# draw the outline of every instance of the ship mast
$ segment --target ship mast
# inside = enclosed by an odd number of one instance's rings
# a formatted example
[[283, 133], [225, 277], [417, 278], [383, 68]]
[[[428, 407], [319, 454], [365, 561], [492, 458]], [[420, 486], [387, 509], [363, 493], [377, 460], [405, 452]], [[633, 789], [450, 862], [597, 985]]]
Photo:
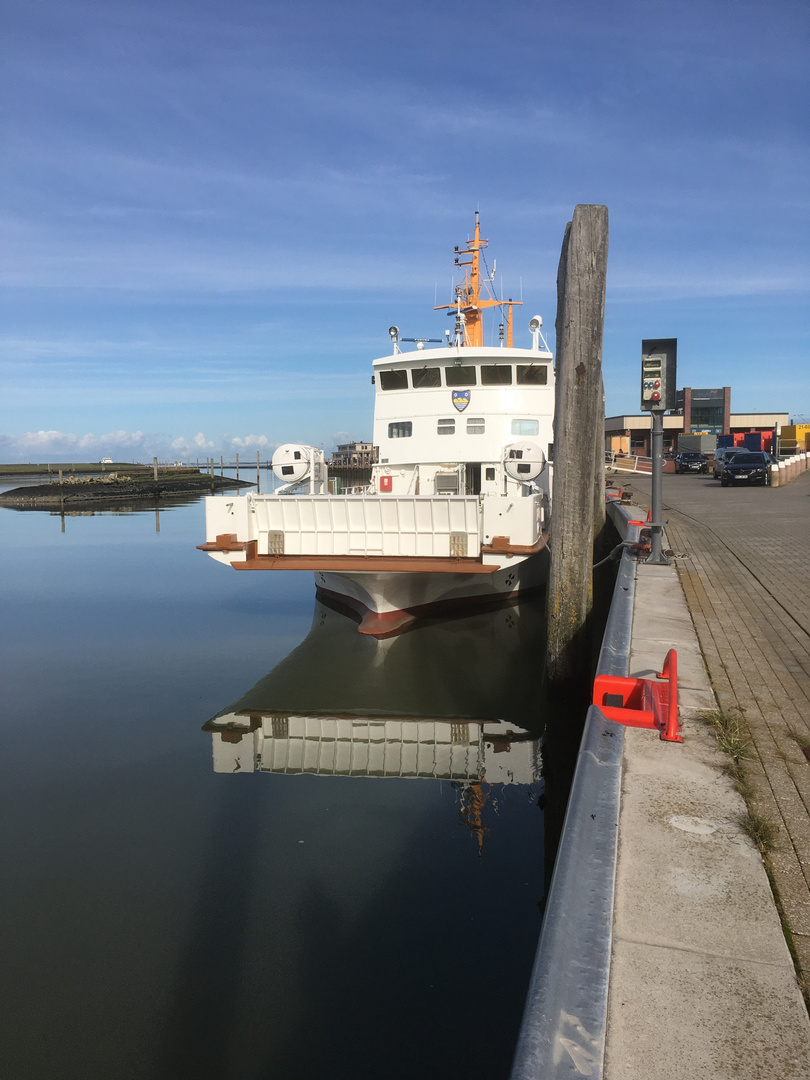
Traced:
[[[469, 346], [484, 346], [482, 309], [493, 307], [506, 307], [506, 348], [513, 347], [512, 317], [512, 307], [521, 305], [522, 301], [499, 301], [493, 294], [491, 286], [492, 278], [482, 278], [480, 272], [480, 252], [488, 246], [488, 240], [480, 237], [479, 211], [475, 211], [474, 239], [466, 242], [467, 251], [460, 251], [459, 246], [455, 247], [455, 265], [466, 268], [464, 280], [455, 287], [455, 300], [452, 304], [436, 306], [434, 310], [450, 309], [465, 315], [464, 330], [464, 343]], [[471, 255], [470, 261], [461, 261], [462, 256]], [[482, 297], [482, 285], [486, 290], [487, 296]]]

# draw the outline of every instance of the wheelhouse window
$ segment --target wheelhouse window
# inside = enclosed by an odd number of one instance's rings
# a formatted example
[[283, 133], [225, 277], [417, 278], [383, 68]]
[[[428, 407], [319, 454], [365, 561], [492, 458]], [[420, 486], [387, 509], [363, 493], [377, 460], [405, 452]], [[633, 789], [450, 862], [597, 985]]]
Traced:
[[481, 365], [481, 381], [482, 385], [512, 385], [512, 369], [511, 365]]
[[380, 383], [382, 391], [399, 390], [404, 390], [408, 388], [407, 369], [380, 370]]
[[477, 435], [485, 433], [485, 419], [471, 417], [466, 420], [466, 428], [467, 434]]
[[437, 434], [442, 435], [453, 435], [455, 431], [455, 418], [440, 418], [437, 422]]
[[476, 370], [475, 366], [456, 366], [445, 367], [445, 379], [447, 387], [470, 386], [476, 385]]
[[535, 436], [539, 434], [539, 420], [519, 419], [514, 419], [511, 423], [511, 431], [512, 435], [527, 436]]
[[547, 365], [517, 365], [517, 383], [520, 385], [546, 385], [548, 372]]
[[411, 381], [413, 389], [441, 387], [441, 372], [439, 367], [426, 367], [419, 369], [415, 368], [411, 370]]
[[401, 421], [388, 424], [388, 437], [392, 439], [410, 437], [412, 436], [412, 421]]

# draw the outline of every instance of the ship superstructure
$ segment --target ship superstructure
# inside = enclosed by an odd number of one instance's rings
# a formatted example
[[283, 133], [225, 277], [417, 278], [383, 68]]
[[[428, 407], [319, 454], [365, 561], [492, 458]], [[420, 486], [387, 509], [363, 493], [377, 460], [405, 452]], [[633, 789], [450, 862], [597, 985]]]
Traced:
[[[273, 470], [285, 486], [271, 494], [206, 499], [206, 542], [201, 549], [238, 569], [313, 569], [319, 593], [341, 599], [361, 615], [360, 632], [379, 634], [395, 632], [416, 616], [475, 600], [502, 598], [542, 584], [546, 575], [545, 547], [550, 521], [554, 391], [554, 368], [538, 316], [530, 321], [531, 348], [512, 347], [512, 310], [518, 301], [499, 301], [491, 295], [494, 274], [482, 279], [480, 261], [484, 246], [476, 213], [474, 237], [455, 261], [466, 270], [451, 305], [445, 305], [454, 322], [445, 342], [401, 338], [397, 326], [389, 328], [392, 352], [373, 361], [375, 404], [373, 440], [376, 452], [369, 488], [349, 495], [330, 494], [327, 467], [322, 452], [304, 444], [284, 444], [273, 455]], [[504, 311], [496, 345], [484, 346], [483, 311], [489, 307]]]

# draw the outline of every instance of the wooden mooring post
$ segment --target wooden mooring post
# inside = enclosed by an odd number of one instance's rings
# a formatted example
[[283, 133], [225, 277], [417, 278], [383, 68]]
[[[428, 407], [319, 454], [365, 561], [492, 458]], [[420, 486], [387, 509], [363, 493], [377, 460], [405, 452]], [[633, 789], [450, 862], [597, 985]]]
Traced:
[[586, 644], [586, 630], [593, 603], [592, 569], [594, 536], [604, 525], [604, 397], [601, 368], [608, 241], [608, 207], [597, 205], [578, 205], [565, 233], [558, 271], [558, 303], [556, 323], [556, 392], [554, 434], [553, 513], [550, 577], [547, 594], [548, 626], [547, 678], [550, 687], [587, 681], [591, 650]]
[[597, 205], [578, 205], [565, 232], [558, 272], [558, 303], [556, 325], [556, 383], [551, 560], [547, 595], [546, 718], [543, 748], [546, 781], [544, 822], [546, 875], [548, 886], [556, 857], [585, 714], [590, 700], [593, 648], [593, 545], [604, 524], [604, 399], [601, 366], [608, 236], [608, 208]]

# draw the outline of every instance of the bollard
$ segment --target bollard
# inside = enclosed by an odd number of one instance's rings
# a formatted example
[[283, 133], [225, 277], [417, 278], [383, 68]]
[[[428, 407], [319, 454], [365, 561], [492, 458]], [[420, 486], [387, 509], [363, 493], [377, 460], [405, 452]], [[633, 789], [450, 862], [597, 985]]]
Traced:
[[656, 676], [657, 680], [607, 675], [597, 675], [593, 685], [593, 702], [609, 719], [627, 726], [658, 730], [662, 741], [683, 742], [678, 720], [677, 652], [673, 647], [667, 652], [662, 669]]

